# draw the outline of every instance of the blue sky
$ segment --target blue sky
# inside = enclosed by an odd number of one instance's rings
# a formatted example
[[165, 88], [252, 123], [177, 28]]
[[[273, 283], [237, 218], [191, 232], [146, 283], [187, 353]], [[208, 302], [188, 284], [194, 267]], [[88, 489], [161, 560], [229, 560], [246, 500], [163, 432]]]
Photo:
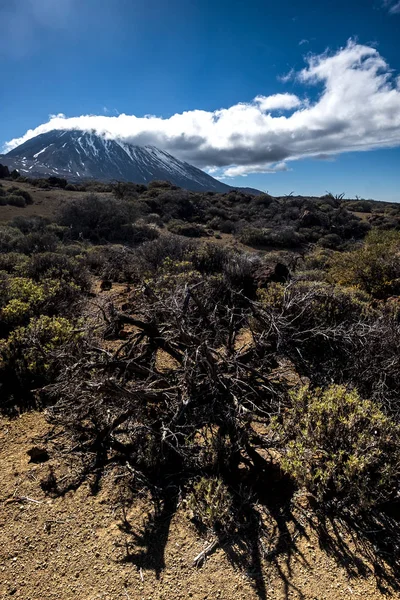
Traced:
[[[3, 74], [0, 80], [0, 147], [11, 140], [23, 139], [52, 127], [94, 128], [109, 136], [121, 136], [135, 143], [153, 143], [235, 185], [258, 187], [273, 194], [296, 193], [320, 195], [326, 191], [400, 201], [400, 27], [400, 1], [388, 0], [301, 2], [178, 0], [14, 0], [0, 1], [0, 56]], [[49, 116], [61, 113], [66, 116], [49, 122]]]

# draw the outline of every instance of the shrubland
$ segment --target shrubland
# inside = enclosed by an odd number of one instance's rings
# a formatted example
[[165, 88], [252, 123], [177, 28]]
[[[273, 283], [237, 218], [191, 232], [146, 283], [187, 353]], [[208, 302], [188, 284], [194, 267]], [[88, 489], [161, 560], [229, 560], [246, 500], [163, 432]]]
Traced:
[[[55, 472], [49, 492], [61, 494], [87, 480], [98, 485], [106, 469], [118, 468], [134, 494], [148, 490], [157, 506], [182, 507], [201, 532], [211, 533], [219, 542], [257, 532], [257, 540], [264, 534], [258, 507], [264, 501], [283, 513], [296, 495], [308, 494], [318, 515], [356, 516], [359, 522], [398, 506], [400, 466], [400, 408], [398, 390], [400, 378], [400, 242], [398, 226], [361, 220], [354, 212], [375, 215], [376, 203], [325, 198], [252, 196], [240, 192], [200, 194], [180, 190], [164, 181], [146, 186], [123, 183], [112, 185], [113, 198], [106, 198], [90, 184], [85, 198], [74, 198], [74, 188], [55, 221], [21, 214], [0, 228], [0, 362], [1, 410], [11, 415], [36, 406], [46, 410], [46, 419], [63, 430], [75, 467], [59, 481]], [[290, 499], [275, 492], [277, 478], [290, 490]], [[215, 243], [215, 231], [228, 236], [229, 244]], [[394, 562], [400, 558], [395, 543], [391, 550]], [[47, 185], [69, 187], [54, 180]]]

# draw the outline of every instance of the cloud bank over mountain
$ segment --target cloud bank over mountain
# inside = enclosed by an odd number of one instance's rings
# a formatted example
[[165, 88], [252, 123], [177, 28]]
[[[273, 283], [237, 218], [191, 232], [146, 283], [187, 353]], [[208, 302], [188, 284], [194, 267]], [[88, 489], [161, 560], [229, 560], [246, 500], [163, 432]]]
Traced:
[[142, 117], [123, 114], [117, 116], [91, 115], [68, 117], [62, 114], [51, 116], [49, 121], [6, 143], [5, 152], [37, 135], [56, 129], [79, 129], [99, 133], [110, 139], [119, 139], [140, 145], [154, 145], [190, 163], [212, 172], [214, 176], [231, 177], [253, 173], [281, 171], [287, 169], [287, 162], [309, 157], [331, 157], [342, 152], [361, 151], [400, 146], [400, 76], [395, 77], [388, 64], [375, 48], [350, 41], [335, 53], [327, 51], [320, 55], [308, 55], [304, 69], [297, 73], [291, 72], [284, 80], [292, 79], [298, 84], [319, 86], [320, 92], [315, 101], [289, 93], [267, 96], [259, 95], [253, 100], [213, 111], [195, 110], [185, 112], [166, 118], [150, 115]]

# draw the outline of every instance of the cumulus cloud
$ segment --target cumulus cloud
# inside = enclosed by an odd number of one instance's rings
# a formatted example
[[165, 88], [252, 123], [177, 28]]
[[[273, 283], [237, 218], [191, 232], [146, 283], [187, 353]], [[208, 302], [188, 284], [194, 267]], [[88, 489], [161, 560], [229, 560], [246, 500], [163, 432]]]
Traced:
[[398, 0], [384, 0], [383, 5], [384, 7], [388, 9], [389, 14], [400, 14], [400, 1]]
[[376, 49], [350, 40], [347, 45], [336, 52], [307, 56], [305, 69], [289, 75], [298, 83], [307, 86], [317, 86], [317, 98], [313, 101], [291, 94], [259, 95], [253, 100], [213, 111], [195, 110], [185, 112], [166, 118], [150, 115], [139, 117], [132, 115], [104, 116], [88, 115], [68, 118], [61, 114], [51, 117], [50, 121], [5, 144], [8, 150], [39, 134], [55, 129], [73, 129], [92, 130], [109, 138], [116, 138], [140, 145], [151, 144], [166, 150], [178, 157], [202, 168], [212, 169], [220, 177], [284, 170], [288, 161], [309, 157], [324, 158], [346, 152], [400, 146], [400, 77], [395, 78], [389, 66]]
[[279, 109], [284, 110], [288, 110], [299, 107], [302, 103], [300, 99], [296, 95], [285, 93], [287, 94], [277, 94], [266, 97], [267, 96], [257, 96], [253, 101], [258, 104], [261, 110], [265, 112], [271, 111]]
[[261, 173], [274, 173], [287, 171], [291, 170], [284, 161], [282, 161], [270, 167], [264, 165], [242, 166], [233, 166], [228, 168], [224, 170], [224, 178], [229, 177], [246, 176], [250, 174]]

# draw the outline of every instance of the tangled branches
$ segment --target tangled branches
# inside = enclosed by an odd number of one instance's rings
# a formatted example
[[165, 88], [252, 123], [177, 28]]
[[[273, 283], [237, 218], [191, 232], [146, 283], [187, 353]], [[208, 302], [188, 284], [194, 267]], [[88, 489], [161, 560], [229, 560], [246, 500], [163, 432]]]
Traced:
[[[207, 282], [190, 287], [179, 287], [161, 299], [148, 287], [139, 297], [130, 315], [112, 308], [109, 312], [116, 332], [126, 323], [131, 329], [130, 338], [113, 353], [93, 347], [88, 349], [63, 374], [55, 385], [47, 389], [58, 400], [49, 412], [52, 420], [65, 426], [79, 442], [87, 444], [96, 452], [126, 461], [147, 479], [156, 483], [160, 477], [184, 472], [192, 474], [234, 472], [245, 455], [248, 461], [254, 460], [253, 443], [261, 443], [251, 425], [252, 420], [276, 413], [285, 397], [284, 386], [273, 381], [271, 374], [277, 363], [268, 350], [268, 340], [254, 336], [248, 347], [240, 348], [236, 342], [238, 332], [249, 323], [251, 303], [232, 290], [232, 298], [238, 295], [237, 306], [225, 302], [221, 304], [213, 288]], [[159, 369], [158, 358], [160, 351], [174, 362], [171, 368]]]
[[286, 286], [278, 286], [261, 294], [261, 308], [257, 314], [261, 324], [255, 325], [262, 335], [268, 335], [272, 345], [278, 353], [290, 359], [298, 373], [306, 377], [315, 385], [326, 387], [334, 383], [347, 385], [358, 390], [362, 397], [377, 401], [384, 410], [399, 420], [398, 382], [400, 375], [400, 321], [396, 306], [386, 305], [375, 309], [366, 295], [354, 289], [347, 289], [321, 283], [294, 282]]
[[[126, 462], [146, 480], [158, 486], [160, 479], [184, 473], [186, 478], [200, 477], [204, 474], [234, 477], [241, 463], [258, 472], [260, 463], [259, 449], [274, 446], [273, 435], [265, 433], [272, 415], [278, 415], [291, 403], [288, 391], [293, 383], [280, 376], [278, 366], [284, 358], [291, 366], [293, 375], [303, 377], [312, 384], [326, 387], [334, 383], [355, 387], [362, 396], [378, 401], [385, 411], [398, 419], [396, 382], [399, 377], [399, 353], [400, 329], [394, 313], [379, 313], [368, 304], [362, 296], [322, 284], [295, 283], [271, 286], [261, 293], [258, 301], [251, 300], [218, 276], [209, 276], [182, 283], [179, 273], [172, 281], [163, 279], [151, 288], [147, 285], [132, 295], [129, 313], [109, 305], [105, 332], [107, 336], [118, 336], [122, 328], [126, 326], [128, 339], [113, 351], [88, 344], [63, 372], [56, 384], [47, 388], [57, 401], [49, 411], [51, 419], [67, 428], [76, 442], [91, 450], [99, 469], [99, 458]], [[247, 336], [247, 344], [240, 343], [244, 331]], [[164, 356], [164, 366], [160, 365], [160, 356]], [[257, 423], [265, 426], [262, 434]]]
[[[251, 544], [258, 545], [264, 529], [258, 508], [260, 502], [274, 513], [281, 536], [287, 535], [284, 513], [289, 513], [295, 483], [306, 487], [325, 510], [328, 506], [353, 511], [378, 506], [382, 499], [390, 502], [398, 493], [399, 453], [390, 451], [390, 461], [384, 458], [388, 448], [397, 448], [400, 434], [395, 382], [399, 380], [399, 325], [395, 311], [377, 309], [360, 293], [322, 284], [298, 282], [274, 284], [259, 292], [257, 301], [244, 295], [241, 289], [219, 275], [202, 276], [192, 271], [165, 277], [164, 273], [132, 292], [123, 309], [111, 303], [103, 312], [104, 324], [100, 330], [110, 343], [100, 340], [82, 343], [69, 353], [67, 348], [55, 349], [54, 361], [60, 351], [65, 367], [56, 383], [44, 389], [56, 402], [47, 410], [48, 418], [69, 433], [74, 453], [81, 460], [81, 471], [74, 471], [73, 480], [63, 478], [63, 489], [53, 482], [58, 492], [78, 486], [85, 477], [94, 475], [97, 484], [108, 464], [121, 465], [131, 477], [133, 488], [151, 491], [162, 522], [175, 511], [182, 493], [200, 527], [211, 529], [221, 544], [239, 534], [254, 536]], [[310, 385], [297, 396], [290, 390], [302, 380]], [[153, 521], [142, 536], [157, 535]], [[278, 540], [276, 552], [284, 551], [285, 544]], [[137, 564], [145, 564], [142, 554]], [[382, 463], [387, 477], [382, 478]]]

